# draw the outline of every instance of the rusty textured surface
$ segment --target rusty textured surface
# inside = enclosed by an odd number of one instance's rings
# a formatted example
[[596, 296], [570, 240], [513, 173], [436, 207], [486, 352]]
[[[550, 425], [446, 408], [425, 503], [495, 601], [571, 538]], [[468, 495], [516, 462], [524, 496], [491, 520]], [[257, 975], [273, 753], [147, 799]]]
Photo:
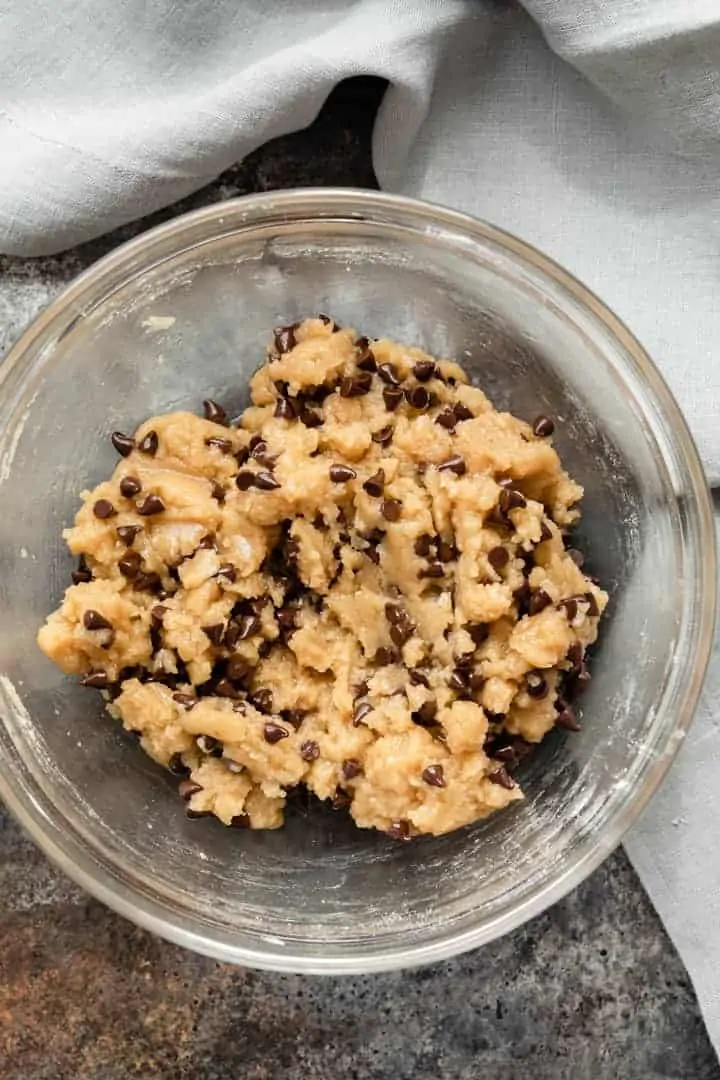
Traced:
[[[0, 1080], [125, 1080], [130, 1077], [160, 1077], [164, 1080], [282, 1080], [304, 1076], [310, 1079], [474, 1080], [486, 1072], [511, 1080], [720, 1080], [720, 1070], [709, 1044], [688, 979], [623, 853], [617, 853], [575, 893], [521, 930], [482, 950], [431, 968], [372, 977], [329, 980], [249, 972], [199, 957], [157, 939], [112, 914], [55, 871], [0, 808]], [[355, 80], [335, 94], [311, 129], [266, 146], [185, 203], [62, 256], [37, 260], [0, 259], [0, 354], [28, 322], [80, 269], [144, 227], [196, 206], [249, 191], [304, 184], [374, 185], [369, 152], [370, 128], [383, 86], [372, 80]]]

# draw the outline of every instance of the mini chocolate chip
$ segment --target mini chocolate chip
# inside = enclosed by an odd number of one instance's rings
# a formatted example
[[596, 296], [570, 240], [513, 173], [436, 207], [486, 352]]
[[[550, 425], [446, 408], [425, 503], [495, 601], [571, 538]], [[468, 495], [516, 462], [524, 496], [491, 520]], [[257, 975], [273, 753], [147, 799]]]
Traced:
[[570, 673], [566, 679], [565, 688], [565, 694], [569, 700], [573, 700], [585, 692], [591, 681], [591, 676], [584, 662], [577, 673]]
[[127, 475], [122, 478], [119, 485], [121, 494], [127, 498], [131, 498], [139, 494], [142, 489], [142, 484], [139, 478], [132, 475]]
[[341, 381], [339, 389], [340, 396], [344, 398], [351, 398], [365, 395], [369, 393], [372, 387], [372, 373], [363, 371], [354, 376], [345, 377]]
[[364, 490], [372, 497], [381, 497], [384, 491], [385, 475], [383, 468], [379, 468], [376, 473], [369, 477], [362, 485]]
[[434, 361], [430, 360], [421, 360], [414, 365], [413, 372], [416, 379], [420, 382], [427, 382], [435, 375], [436, 367]]
[[529, 671], [525, 676], [525, 687], [528, 694], [531, 698], [538, 700], [544, 699], [548, 693], [548, 685], [546, 680], [540, 672], [536, 671]]
[[457, 418], [452, 408], [445, 408], [435, 418], [435, 423], [449, 431], [453, 431], [457, 423]]
[[430, 553], [433, 543], [433, 537], [429, 534], [422, 534], [417, 537], [414, 543], [414, 552], [420, 557], [426, 558]]
[[297, 731], [301, 726], [307, 714], [307, 711], [302, 709], [291, 709], [282, 711], [282, 718]]
[[126, 457], [135, 449], [135, 442], [133, 438], [115, 430], [111, 435], [111, 441], [113, 446], [122, 457]]
[[398, 658], [395, 650], [389, 649], [382, 647], [376, 651], [372, 659], [374, 663], [380, 666], [386, 666], [395, 662]]
[[488, 561], [493, 569], [499, 573], [506, 567], [509, 561], [509, 553], [503, 546], [496, 546], [489, 551], [487, 555]]
[[196, 820], [213, 816], [211, 810], [198, 811], [191, 809], [193, 808], [188, 807], [185, 812], [186, 818], [190, 820]]
[[297, 343], [295, 333], [298, 323], [275, 328], [273, 332], [275, 351], [281, 355], [288, 352], [294, 348]]
[[377, 370], [377, 363], [373, 353], [369, 349], [355, 362], [358, 369], [367, 373], [374, 374]]
[[177, 692], [172, 694], [172, 700], [182, 707], [185, 711], [189, 711], [197, 705], [198, 699], [191, 695], [183, 692]]
[[295, 630], [297, 610], [291, 607], [287, 606], [276, 611], [275, 614], [276, 619], [282, 630], [286, 631]]
[[385, 606], [385, 615], [387, 620], [393, 625], [400, 625], [407, 621], [407, 614], [399, 605], [389, 602]]
[[557, 726], [570, 731], [577, 732], [581, 729], [574, 711], [567, 702], [559, 698], [557, 703], [559, 710], [555, 722]]
[[205, 445], [207, 446], [216, 448], [222, 453], [226, 454], [231, 452], [233, 448], [231, 440], [217, 436], [213, 436], [205, 439]]
[[250, 701], [258, 711], [265, 713], [271, 713], [273, 710], [273, 702], [272, 691], [266, 687], [259, 687], [250, 697]]
[[571, 666], [571, 670], [575, 673], [579, 672], [583, 663], [583, 646], [578, 640], [569, 647], [567, 654], [567, 659]]
[[139, 553], [133, 551], [129, 551], [118, 561], [118, 569], [123, 576], [128, 579], [132, 579], [136, 577], [142, 566], [142, 559]]
[[188, 801], [192, 798], [192, 796], [203, 790], [201, 785], [194, 781], [189, 779], [183, 779], [178, 786], [178, 793], [183, 800]]
[[159, 445], [158, 435], [153, 429], [146, 434], [138, 444], [138, 448], [141, 452], [150, 456], [154, 456], [157, 452]]
[[389, 444], [392, 440], [394, 429], [392, 425], [388, 425], [373, 433], [371, 437], [373, 442], [385, 446]]
[[102, 498], [96, 501], [93, 506], [93, 512], [96, 517], [103, 520], [115, 515], [117, 512], [113, 504], [107, 499]]
[[206, 534], [200, 541], [196, 550], [216, 550], [216, 540], [214, 534]]
[[412, 668], [408, 670], [409, 679], [412, 685], [421, 685], [427, 688], [431, 686], [427, 675], [421, 668]]
[[445, 569], [442, 563], [438, 561], [427, 564], [429, 565], [418, 572], [418, 579], [438, 579], [444, 577], [445, 573]]
[[225, 491], [221, 483], [214, 479], [210, 479], [211, 495], [215, 500], [222, 504], [225, 500]]
[[230, 821], [230, 827], [234, 828], [251, 829], [251, 821], [250, 816], [246, 813], [242, 813], [237, 815], [233, 815]]
[[160, 627], [162, 624], [164, 616], [167, 612], [168, 609], [164, 606], [160, 604], [157, 604], [152, 607], [150, 612], [152, 621], [155, 627]]
[[270, 744], [275, 744], [289, 736], [288, 730], [281, 725], [271, 721], [264, 723], [263, 732], [263, 737], [266, 742]]
[[544, 589], [536, 589], [531, 591], [529, 603], [529, 614], [532, 616], [537, 614], [552, 604], [552, 599]]
[[168, 769], [175, 777], [187, 777], [191, 770], [183, 763], [182, 756], [179, 752], [171, 755], [171, 756], [168, 762]]
[[298, 412], [296, 405], [292, 400], [283, 396], [277, 398], [274, 410], [274, 417], [288, 421], [291, 421], [297, 418]]
[[244, 465], [247, 461], [249, 457], [250, 452], [248, 447], [243, 447], [235, 452], [234, 456], [239, 466]]
[[526, 507], [527, 503], [525, 497], [517, 490], [510, 488], [506, 488], [501, 491], [498, 505], [501, 513], [506, 514], [511, 510]]
[[229, 421], [226, 412], [218, 403], [211, 399], [205, 399], [203, 402], [203, 413], [206, 420], [222, 426], [229, 426]]
[[407, 641], [412, 637], [414, 630], [412, 626], [404, 625], [395, 625], [390, 628], [390, 637], [392, 641], [398, 648], [402, 648]]
[[453, 544], [444, 540], [437, 540], [437, 557], [440, 562], [445, 563], [452, 561], [457, 557], [457, 550]]
[[223, 637], [224, 629], [223, 623], [219, 623], [211, 625], [205, 626], [201, 628], [205, 634], [214, 645], [220, 645]]
[[321, 426], [323, 422], [322, 416], [318, 413], [308, 408], [303, 408], [300, 414], [300, 421], [307, 427], [311, 429], [316, 428]]
[[317, 318], [326, 326], [331, 326], [332, 332], [336, 332], [341, 328], [335, 324], [331, 318], [325, 314], [321, 313], [318, 313]]
[[80, 680], [81, 686], [100, 689], [106, 688], [111, 684], [107, 672], [101, 671], [91, 672]]
[[355, 707], [353, 713], [353, 726], [357, 727], [369, 713], [373, 712], [373, 707], [369, 702], [363, 701], [365, 702], [359, 702]]
[[151, 516], [165, 511], [165, 504], [158, 495], [152, 493], [147, 495], [143, 501], [136, 508], [138, 513], [142, 516]]
[[248, 661], [240, 656], [231, 656], [227, 662], [225, 671], [227, 679], [234, 683], [243, 681], [250, 675], [252, 668]]
[[153, 572], [146, 572], [142, 571], [133, 580], [133, 588], [137, 591], [155, 591], [161, 589], [162, 583], [159, 573]]
[[357, 474], [355, 470], [347, 466], [340, 464], [334, 464], [330, 466], [329, 473], [331, 481], [335, 483], [344, 483], [356, 478]]
[[89, 609], [84, 612], [83, 619], [83, 624], [86, 629], [91, 631], [106, 630], [113, 630], [112, 623], [100, 613], [93, 609]]
[[466, 632], [468, 633], [476, 647], [480, 647], [487, 639], [489, 631], [487, 625], [482, 623], [474, 623], [472, 624], [467, 624], [465, 627]]
[[215, 577], [221, 578], [231, 584], [235, 582], [237, 574], [236, 569], [232, 564], [228, 563], [221, 565]]
[[393, 364], [386, 362], [378, 366], [377, 373], [384, 383], [390, 386], [397, 387], [400, 385], [401, 381]]
[[540, 538], [540, 542], [544, 542], [553, 539], [553, 534], [544, 519], [541, 523]]
[[121, 526], [116, 529], [116, 532], [119, 538], [127, 547], [131, 546], [135, 538], [142, 530], [141, 526], [133, 525], [128, 526]]
[[383, 390], [383, 399], [385, 407], [387, 411], [394, 412], [402, 400], [403, 396], [402, 390], [398, 387], [390, 386], [386, 386]]
[[462, 402], [456, 402], [453, 407], [453, 412], [457, 422], [461, 422], [473, 419], [474, 415], [470, 409]]
[[412, 839], [410, 830], [410, 826], [408, 822], [404, 820], [393, 821], [386, 831], [386, 835], [392, 839], [397, 841], [406, 842]]
[[240, 696], [237, 687], [231, 682], [229, 678], [223, 677], [214, 685], [214, 693], [222, 698], [236, 699]]
[[422, 778], [428, 785], [440, 788], [446, 787], [443, 765], [435, 764], [426, 767], [422, 772]]
[[396, 522], [400, 519], [402, 512], [402, 504], [399, 500], [390, 498], [391, 499], [385, 499], [381, 505], [381, 512], [383, 517], [390, 522]]
[[412, 715], [413, 719], [421, 724], [432, 724], [436, 719], [438, 708], [437, 703], [433, 698], [423, 703]]
[[533, 423], [533, 433], [539, 437], [550, 437], [554, 432], [555, 426], [553, 421], [549, 417], [543, 416], [538, 416]]
[[334, 810], [345, 810], [351, 805], [352, 799], [350, 794], [340, 789], [337, 789], [331, 800], [331, 805]]
[[92, 579], [92, 574], [87, 563], [85, 555], [80, 555], [78, 562], [77, 569], [71, 573], [71, 579], [73, 584], [77, 585], [83, 583], [89, 583]]
[[473, 672], [469, 678], [469, 688], [477, 693], [483, 689], [486, 682], [485, 677], [479, 672]]
[[261, 628], [261, 620], [257, 616], [251, 615], [245, 615], [240, 619], [238, 624], [239, 628], [239, 636], [238, 640], [246, 640], [259, 632]]
[[600, 613], [596, 598], [592, 592], [585, 592], [584, 597], [588, 604], [588, 609], [587, 614], [591, 617], [598, 617]]
[[239, 472], [235, 478], [236, 486], [242, 491], [246, 491], [255, 485], [255, 473], [248, 470], [244, 470]]
[[451, 674], [448, 679], [448, 685], [453, 689], [457, 691], [463, 691], [467, 689], [468, 685], [468, 676], [466, 672], [461, 669], [456, 669]]
[[345, 779], [349, 780], [355, 778], [363, 772], [362, 764], [357, 759], [346, 759], [342, 765], [342, 771]]
[[261, 470], [254, 477], [255, 486], [261, 490], [266, 491], [270, 491], [275, 490], [281, 487], [280, 483], [269, 471]]
[[438, 471], [451, 471], [457, 475], [462, 477], [466, 472], [466, 464], [463, 458], [459, 455], [454, 456], [438, 466]]
[[502, 765], [488, 773], [488, 779], [493, 783], [503, 787], [511, 791], [516, 786], [514, 781], [505, 767]]
[[570, 597], [559, 602], [557, 606], [560, 609], [564, 610], [570, 623], [577, 617], [578, 609], [577, 598], [573, 597]]
[[416, 386], [405, 391], [405, 396], [408, 403], [411, 407], [419, 411], [427, 409], [431, 402], [431, 398], [430, 394], [426, 388], [422, 386]]
[[320, 754], [320, 748], [317, 742], [313, 740], [307, 740], [300, 745], [300, 755], [303, 760], [307, 762], [311, 762], [317, 760]]

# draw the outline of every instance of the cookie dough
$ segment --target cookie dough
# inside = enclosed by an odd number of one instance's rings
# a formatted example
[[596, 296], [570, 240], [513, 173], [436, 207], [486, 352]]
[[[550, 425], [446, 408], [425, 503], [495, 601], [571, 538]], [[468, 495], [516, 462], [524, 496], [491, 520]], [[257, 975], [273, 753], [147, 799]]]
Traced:
[[80, 562], [59, 610], [51, 614], [37, 636], [41, 649], [66, 672], [105, 693], [110, 713], [139, 737], [143, 750], [177, 776], [189, 816], [216, 815], [224, 824], [261, 829], [281, 826], [287, 791], [301, 785], [350, 814], [359, 827], [381, 829], [399, 840], [456, 829], [522, 798], [512, 769], [555, 726], [578, 729], [572, 702], [589, 680], [584, 651], [593, 642], [608, 595], [580, 570], [581, 556], [565, 547], [566, 530], [577, 520], [582, 489], [564, 471], [552, 443], [553, 422], [541, 416], [531, 424], [496, 410], [457, 364], [387, 340], [370, 341], [324, 316], [275, 330], [267, 361], [251, 379], [251, 404], [236, 424], [212, 400], [204, 403], [204, 418], [181, 412], [151, 418], [132, 436], [112, 434], [121, 461], [110, 479], [82, 495], [83, 505], [64, 538]]

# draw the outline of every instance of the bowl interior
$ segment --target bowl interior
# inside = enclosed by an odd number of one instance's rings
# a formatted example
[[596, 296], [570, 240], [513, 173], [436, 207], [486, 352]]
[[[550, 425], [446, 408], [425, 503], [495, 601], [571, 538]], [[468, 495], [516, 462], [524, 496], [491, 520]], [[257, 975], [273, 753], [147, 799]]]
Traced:
[[[625, 349], [598, 314], [491, 232], [475, 239], [389, 220], [279, 218], [265, 224], [229, 214], [183, 236], [160, 244], [143, 271], [137, 258], [80, 291], [3, 390], [6, 422], [0, 457], [0, 703], [6, 724], [3, 747], [9, 788], [22, 786], [57, 855], [124, 912], [162, 920], [165, 933], [232, 959], [313, 970], [367, 968], [431, 955], [451, 938], [487, 939], [544, 895], [546, 902], [581, 863], [613, 845], [629, 802], [671, 747], [677, 716], [677, 664], [684, 663], [694, 628], [687, 591], [696, 551], [690, 490], [663, 413]], [[174, 785], [102, 711], [100, 697], [61, 676], [34, 646], [36, 628], [61, 596], [72, 566], [60, 534], [76, 512], [78, 491], [107, 475], [116, 460], [107, 437], [112, 429], [130, 430], [153, 411], [195, 409], [209, 395], [238, 413], [245, 404], [248, 377], [261, 360], [270, 327], [321, 310], [371, 336], [387, 335], [460, 360], [497, 405], [528, 419], [545, 412], [557, 420], [556, 444], [570, 472], [586, 487], [579, 543], [612, 599], [592, 661], [593, 682], [582, 703], [582, 734], [550, 736], [523, 769], [526, 802], [454, 835], [402, 845], [356, 829], [340, 814], [296, 801], [283, 831], [252, 834], [186, 818]]]

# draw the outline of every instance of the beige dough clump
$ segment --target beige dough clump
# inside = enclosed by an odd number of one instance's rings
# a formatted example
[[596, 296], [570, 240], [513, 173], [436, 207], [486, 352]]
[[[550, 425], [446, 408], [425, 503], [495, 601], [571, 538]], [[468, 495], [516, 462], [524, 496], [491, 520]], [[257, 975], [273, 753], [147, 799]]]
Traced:
[[299, 784], [350, 813], [359, 827], [381, 829], [399, 839], [454, 830], [523, 797], [512, 769], [553, 726], [578, 727], [571, 702], [589, 680], [584, 658], [608, 598], [565, 549], [563, 534], [575, 521], [582, 490], [564, 471], [551, 442], [553, 423], [545, 417], [530, 424], [495, 409], [457, 364], [387, 340], [368, 341], [322, 317], [276, 331], [267, 362], [251, 380], [251, 403], [236, 426], [214, 402], [205, 402], [205, 419], [185, 412], [153, 417], [131, 437], [112, 436], [121, 458], [111, 478], [83, 496], [83, 505], [65, 539], [80, 563], [61, 605], [38, 633], [39, 646], [61, 669], [106, 692], [110, 712], [139, 737], [144, 751], [178, 776], [190, 816], [213, 814], [226, 824], [268, 829], [282, 825], [286, 793]]

